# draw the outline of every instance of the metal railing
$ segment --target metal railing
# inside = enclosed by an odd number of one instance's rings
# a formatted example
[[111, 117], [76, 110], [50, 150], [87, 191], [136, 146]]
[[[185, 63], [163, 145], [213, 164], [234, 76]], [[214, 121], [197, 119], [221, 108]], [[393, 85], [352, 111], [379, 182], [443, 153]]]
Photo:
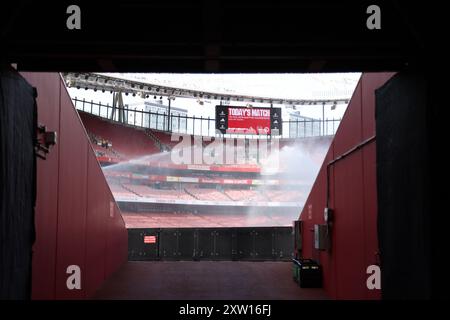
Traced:
[[[97, 103], [92, 100], [88, 101], [84, 99], [80, 100], [75, 97], [72, 99], [76, 109], [113, 121], [118, 122], [137, 127], [148, 129], [152, 129], [174, 133], [185, 134], [200, 136], [209, 136], [213, 137], [219, 135], [215, 128], [215, 119], [208, 117], [199, 117], [175, 114], [158, 113], [141, 110], [128, 108], [123, 109], [124, 113], [123, 122], [119, 120], [119, 114], [118, 109], [106, 104]], [[306, 119], [304, 120], [287, 120], [283, 121], [282, 133], [281, 138], [298, 138], [315, 137], [335, 135], [341, 119]], [[225, 138], [230, 138], [234, 137], [238, 138], [259, 139], [270, 138], [269, 136], [259, 135], [231, 134], [219, 134]]]

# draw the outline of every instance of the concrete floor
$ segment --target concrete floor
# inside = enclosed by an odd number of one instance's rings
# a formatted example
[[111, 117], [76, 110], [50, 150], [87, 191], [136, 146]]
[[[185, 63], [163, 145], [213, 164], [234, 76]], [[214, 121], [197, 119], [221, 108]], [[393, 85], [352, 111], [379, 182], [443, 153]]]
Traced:
[[129, 299], [200, 300], [223, 300], [227, 299], [244, 300], [280, 300], [327, 299], [323, 289], [302, 289], [292, 280], [292, 264], [288, 262], [260, 262], [226, 261], [153, 261], [151, 262], [128, 262], [103, 285], [95, 295], [93, 299]]

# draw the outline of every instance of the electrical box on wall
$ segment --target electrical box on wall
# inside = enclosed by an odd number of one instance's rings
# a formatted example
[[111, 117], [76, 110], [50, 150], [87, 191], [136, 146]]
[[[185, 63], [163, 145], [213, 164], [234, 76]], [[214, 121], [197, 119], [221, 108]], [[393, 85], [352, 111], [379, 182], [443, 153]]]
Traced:
[[314, 248], [318, 250], [327, 250], [329, 241], [328, 236], [328, 225], [324, 224], [317, 224], [315, 225], [314, 226]]

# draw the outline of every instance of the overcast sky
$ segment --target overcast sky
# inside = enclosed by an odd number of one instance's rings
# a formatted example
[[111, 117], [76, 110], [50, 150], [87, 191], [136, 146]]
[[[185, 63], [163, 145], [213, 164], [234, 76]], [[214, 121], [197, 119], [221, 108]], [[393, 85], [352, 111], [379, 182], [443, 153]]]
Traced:
[[[228, 94], [247, 95], [275, 98], [296, 99], [343, 99], [350, 98], [361, 75], [360, 73], [309, 74], [152, 74], [135, 73], [129, 74], [114, 73], [109, 75], [115, 77], [135, 80], [151, 84]], [[187, 109], [189, 115], [208, 117], [214, 118], [214, 107], [221, 101], [205, 100], [202, 106], [194, 99], [184, 99], [178, 98], [172, 102], [172, 106]], [[80, 99], [92, 100], [99, 102], [112, 104], [112, 95], [108, 93], [95, 92], [83, 89], [69, 88], [69, 92], [72, 98], [76, 97]], [[313, 106], [296, 106], [302, 115], [315, 118], [322, 118], [322, 105]], [[341, 118], [347, 106], [339, 105], [333, 112], [330, 105], [325, 107], [325, 118]], [[133, 108], [141, 109], [145, 99], [138, 97], [124, 96], [124, 103]], [[257, 103], [251, 103], [255, 106], [269, 107], [269, 105]], [[242, 103], [232, 102], [231, 105], [242, 105]], [[146, 100], [153, 102], [153, 96]], [[287, 111], [284, 111], [283, 117], [287, 117]], [[163, 97], [164, 104], [167, 104], [167, 99]], [[280, 107], [278, 104], [273, 107]]]

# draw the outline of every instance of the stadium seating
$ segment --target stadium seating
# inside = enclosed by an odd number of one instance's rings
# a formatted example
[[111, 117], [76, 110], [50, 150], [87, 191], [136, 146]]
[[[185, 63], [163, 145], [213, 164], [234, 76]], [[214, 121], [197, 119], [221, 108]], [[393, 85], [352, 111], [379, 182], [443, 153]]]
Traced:
[[178, 200], [192, 200], [193, 198], [182, 190], [158, 189], [152, 188], [144, 185], [124, 184], [123, 187], [141, 197], [151, 198], [155, 199]]
[[170, 149], [178, 143], [177, 141], [171, 141], [171, 134], [168, 133], [155, 130], [147, 129], [147, 131], [150, 131], [152, 136], [156, 138], [161, 144], [168, 147], [168, 149]]
[[107, 157], [118, 162], [124, 159], [124, 156], [119, 153], [112, 147], [112, 143], [111, 142], [89, 132], [88, 131], [88, 135], [92, 146], [97, 157], [98, 158], [103, 157]]
[[153, 140], [146, 135], [144, 131], [128, 126], [103, 119], [85, 112], [79, 111], [79, 114], [87, 131], [96, 136], [101, 137], [111, 142], [114, 150], [126, 158], [133, 158], [158, 153], [160, 152], [160, 150]]
[[[172, 228], [187, 227], [198, 228], [291, 226], [293, 220], [298, 219], [298, 211], [290, 204], [285, 208], [279, 210], [267, 209], [267, 202], [304, 202], [309, 190], [277, 189], [284, 186], [262, 185], [254, 189], [248, 189], [255, 186], [251, 180], [264, 180], [259, 171], [260, 165], [237, 166], [236, 170], [220, 167], [213, 171], [169, 166], [171, 154], [163, 151], [172, 149], [179, 141], [171, 141], [171, 134], [161, 131], [133, 127], [108, 120], [83, 112], [79, 112], [89, 136], [93, 148], [99, 158], [109, 158], [111, 163], [124, 162], [111, 170], [104, 170], [111, 190], [116, 200], [135, 200], [145, 202], [151, 199], [151, 212], [121, 212], [128, 228]], [[298, 143], [293, 139], [280, 139], [280, 148]], [[233, 146], [242, 148], [243, 140], [233, 139]], [[272, 177], [281, 181], [294, 178], [287, 176]], [[147, 210], [148, 203], [139, 208], [133, 209], [134, 205], [128, 210]], [[256, 160], [255, 154], [248, 151], [249, 157]], [[203, 141], [203, 147], [209, 146], [210, 141]], [[305, 150], [309, 150], [307, 143], [303, 143]], [[187, 202], [173, 204], [175, 200]], [[195, 137], [190, 136], [192, 146]], [[180, 182], [179, 177], [183, 177], [182, 181], [190, 182]], [[220, 202], [227, 202], [223, 206]], [[157, 183], [161, 186], [152, 185]]]
[[292, 225], [292, 221], [296, 219], [296, 215], [256, 215], [245, 212], [225, 214], [207, 213], [176, 212], [170, 213], [148, 212], [143, 213], [129, 212], [121, 212], [127, 228], [168, 228], [191, 227], [199, 228], [204, 227], [218, 228], [223, 227], [258, 227], [281, 226], [288, 226]]
[[113, 184], [109, 183], [109, 186], [115, 198], [130, 199], [135, 199], [140, 197], [133, 193], [128, 190], [117, 184]]
[[265, 202], [269, 201], [278, 202], [297, 202], [305, 200], [305, 194], [297, 190], [266, 190], [262, 191], [245, 189], [232, 189], [221, 191], [211, 188], [203, 188], [190, 186], [180, 190], [172, 189], [157, 189], [146, 185], [130, 184], [119, 185], [115, 183], [110, 182], [110, 186], [114, 196], [119, 198], [128, 197], [139, 198], [139, 197], [156, 199], [175, 200], [190, 200], [215, 201], [227, 201]]
[[218, 201], [229, 201], [231, 200], [228, 196], [221, 192], [215, 189], [204, 188], [190, 187], [186, 187], [185, 190], [188, 194], [192, 195], [195, 199], [199, 200]]
[[267, 198], [271, 200], [272, 201], [282, 202], [295, 201], [299, 201], [304, 200], [304, 195], [302, 192], [295, 190], [269, 190], [271, 191], [266, 190], [264, 192]]
[[248, 190], [244, 189], [240, 190], [232, 189], [230, 190], [225, 190], [225, 194], [231, 199], [234, 201], [266, 201], [268, 200], [263, 194], [258, 191], [254, 190]]

